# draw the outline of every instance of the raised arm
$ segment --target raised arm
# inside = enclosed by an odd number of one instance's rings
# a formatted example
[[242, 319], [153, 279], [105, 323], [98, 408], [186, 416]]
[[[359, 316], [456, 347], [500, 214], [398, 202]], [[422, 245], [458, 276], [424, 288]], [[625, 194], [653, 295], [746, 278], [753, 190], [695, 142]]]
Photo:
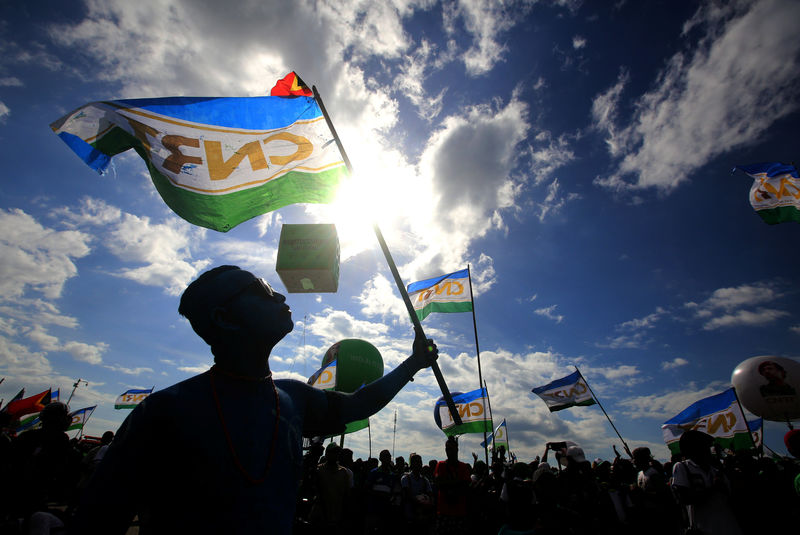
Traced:
[[413, 353], [404, 361], [388, 374], [377, 380], [365, 386], [353, 394], [343, 394], [340, 399], [340, 410], [342, 419], [347, 422], [355, 421], [366, 418], [377, 412], [387, 405], [394, 397], [413, 377], [416, 372], [432, 365], [438, 357], [438, 349], [431, 339], [416, 338], [412, 347]]

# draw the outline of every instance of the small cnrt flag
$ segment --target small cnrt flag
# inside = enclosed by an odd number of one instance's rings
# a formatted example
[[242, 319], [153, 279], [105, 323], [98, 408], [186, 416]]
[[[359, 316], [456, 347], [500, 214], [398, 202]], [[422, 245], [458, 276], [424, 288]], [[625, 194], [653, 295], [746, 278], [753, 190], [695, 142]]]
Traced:
[[115, 409], [133, 409], [153, 392], [153, 388], [149, 389], [132, 389], [128, 390], [119, 396], [118, 397], [115, 403]]
[[437, 401], [435, 408], [440, 422], [442, 431], [448, 436], [458, 435], [468, 433], [475, 433], [492, 432], [492, 421], [488, 414], [488, 394], [484, 388], [469, 392], [451, 396], [462, 421], [462, 425], [456, 425], [453, 419], [445, 400], [441, 399]]
[[91, 406], [71, 412], [69, 415], [71, 419], [70, 425], [67, 429], [67, 431], [79, 429], [83, 429], [84, 426], [96, 408], [96, 406]]
[[733, 170], [740, 169], [755, 179], [750, 191], [750, 202], [753, 207], [766, 223], [773, 224], [790, 221], [800, 222], [800, 180], [797, 169], [792, 165], [771, 162], [738, 166]]
[[324, 390], [334, 389], [336, 386], [337, 360], [333, 360], [319, 369], [306, 382], [316, 388]]
[[469, 280], [469, 274], [467, 268], [456, 272], [408, 284], [407, 291], [413, 307], [420, 321], [432, 312], [467, 312], [473, 310], [473, 306]]
[[551, 413], [574, 406], [588, 406], [596, 403], [584, 379], [577, 370], [570, 375], [554, 381], [543, 386], [532, 389], [532, 392], [538, 395], [546, 404]]
[[499, 448], [500, 446], [504, 446], [507, 452], [509, 448], [506, 431], [507, 429], [505, 418], [487, 438], [485, 442], [481, 442], [480, 447], [485, 448], [487, 444], [495, 449]]

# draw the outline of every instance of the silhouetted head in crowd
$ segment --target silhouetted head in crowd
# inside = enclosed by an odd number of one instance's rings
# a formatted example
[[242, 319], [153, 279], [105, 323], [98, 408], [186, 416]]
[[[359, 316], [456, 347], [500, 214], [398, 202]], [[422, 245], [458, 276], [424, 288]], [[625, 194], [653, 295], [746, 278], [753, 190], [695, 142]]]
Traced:
[[43, 408], [39, 416], [42, 428], [45, 432], [62, 433], [66, 431], [71, 422], [67, 405], [61, 402], [51, 402]]
[[456, 462], [458, 459], [458, 441], [455, 436], [451, 436], [447, 438], [445, 445], [445, 450], [446, 456], [448, 461], [452, 462]]
[[712, 458], [711, 448], [713, 444], [713, 438], [708, 434], [695, 430], [687, 430], [680, 437], [679, 442], [681, 453], [687, 458], [701, 465], [708, 464]]

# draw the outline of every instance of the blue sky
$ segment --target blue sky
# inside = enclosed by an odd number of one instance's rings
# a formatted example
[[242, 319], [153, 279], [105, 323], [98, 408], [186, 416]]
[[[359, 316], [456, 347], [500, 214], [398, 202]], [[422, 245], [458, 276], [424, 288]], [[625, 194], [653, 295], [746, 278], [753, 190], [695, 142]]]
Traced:
[[[798, 224], [765, 225], [748, 204], [749, 176], [730, 172], [735, 164], [796, 159], [800, 68], [799, 4], [791, 1], [651, 2], [512, 1], [508, 2], [256, 2], [218, 3], [97, 0], [0, 6], [0, 153], [4, 165], [0, 188], [0, 398], [60, 387], [65, 399], [77, 377], [89, 382], [76, 390], [71, 408], [99, 404], [86, 430], [95, 435], [117, 427], [127, 413], [112, 409], [115, 397], [129, 388], [163, 388], [210, 367], [211, 352], [177, 313], [178, 294], [204, 268], [230, 262], [259, 273], [283, 290], [274, 268], [282, 223], [336, 222], [343, 248], [338, 294], [288, 295], [296, 328], [272, 353], [271, 366], [278, 376], [304, 379], [316, 370], [327, 347], [344, 338], [364, 338], [378, 347], [389, 370], [409, 354], [413, 331], [369, 224], [369, 214], [375, 214], [406, 284], [471, 266], [482, 365], [496, 420], [507, 419], [511, 447], [524, 459], [541, 453], [547, 440], [573, 440], [591, 457], [609, 458], [618, 440], [597, 406], [551, 413], [529, 390], [580, 368], [631, 447], [647, 444], [661, 459], [667, 456], [659, 425], [694, 401], [727, 388], [735, 365], [753, 355], [799, 356]], [[191, 226], [170, 212], [156, 194], [142, 161], [133, 152], [118, 156], [105, 177], [92, 172], [48, 129], [51, 122], [88, 101], [141, 97], [263, 95], [291, 69], [319, 88], [364, 188], [363, 212], [322, 205], [295, 205], [264, 215], [223, 234]], [[439, 395], [432, 373], [424, 372], [372, 421], [373, 453], [393, 445], [393, 413], [397, 412], [396, 454], [443, 458], [443, 435], [435, 426], [432, 409]], [[433, 314], [423, 324], [441, 348], [440, 365], [452, 391], [478, 388], [472, 317], [468, 314]], [[782, 453], [785, 424], [767, 423], [766, 445]], [[366, 430], [345, 439], [360, 457], [368, 452]], [[483, 437], [462, 437], [462, 459], [467, 459]]]

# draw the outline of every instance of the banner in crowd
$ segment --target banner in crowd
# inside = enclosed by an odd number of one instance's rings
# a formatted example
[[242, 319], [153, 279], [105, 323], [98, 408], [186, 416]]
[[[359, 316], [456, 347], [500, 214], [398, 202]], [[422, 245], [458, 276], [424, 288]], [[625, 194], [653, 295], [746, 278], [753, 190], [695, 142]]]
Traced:
[[133, 409], [153, 392], [153, 388], [149, 389], [131, 389], [126, 391], [117, 398], [114, 408], [117, 409]]
[[487, 438], [485, 442], [481, 441], [480, 447], [485, 448], [487, 444], [497, 450], [500, 446], [504, 446], [507, 452], [509, 449], [509, 445], [507, 439], [507, 435], [506, 420], [504, 419]]
[[800, 222], [800, 178], [797, 170], [794, 166], [773, 162], [767, 162], [740, 166], [735, 167], [743, 171], [754, 179], [750, 192], [750, 202], [752, 206], [766, 223], [771, 224], [792, 221]]
[[79, 429], [83, 429], [84, 426], [96, 408], [96, 404], [95, 406], [88, 407], [74, 411], [69, 414], [71, 421], [67, 431]]
[[750, 434], [743, 414], [738, 403], [734, 389], [730, 388], [718, 394], [697, 401], [669, 420], [662, 425], [662, 432], [664, 440], [672, 453], [680, 453], [679, 437], [687, 430], [697, 430], [712, 436], [717, 444], [724, 448], [734, 450], [749, 449], [754, 447], [753, 440]]
[[754, 420], [748, 420], [748, 427], [753, 438], [755, 448], [761, 448], [763, 441], [763, 418], [759, 418]]
[[[144, 159], [155, 187], [167, 205], [181, 217], [193, 224], [224, 232], [251, 218], [293, 203], [326, 203], [332, 201], [341, 180], [347, 173], [345, 164], [317, 102], [310, 96], [270, 96], [233, 98], [183, 97], [114, 100], [86, 104], [51, 124], [51, 129], [91, 168], [102, 173], [107, 169], [113, 156], [132, 148]], [[295, 81], [289, 84], [289, 95], [295, 85]]]
[[488, 396], [486, 390], [482, 388], [469, 392], [451, 396], [462, 421], [462, 425], [456, 425], [444, 399], [437, 400], [435, 408], [440, 420], [442, 431], [448, 436], [458, 435], [468, 433], [476, 433], [491, 432], [493, 426], [487, 410], [488, 404]]
[[36, 413], [30, 414], [20, 419], [19, 424], [16, 429], [16, 434], [20, 434], [26, 431], [39, 428], [41, 427], [40, 413], [38, 412]]
[[546, 404], [550, 412], [554, 412], [575, 406], [589, 406], [596, 403], [585, 381], [577, 370], [570, 375], [554, 381], [543, 386], [532, 389], [532, 392], [539, 396]]
[[438, 277], [412, 283], [408, 285], [407, 291], [414, 309], [420, 321], [433, 312], [451, 313], [473, 311], [473, 306], [469, 280], [469, 274], [467, 268], [459, 271]]

